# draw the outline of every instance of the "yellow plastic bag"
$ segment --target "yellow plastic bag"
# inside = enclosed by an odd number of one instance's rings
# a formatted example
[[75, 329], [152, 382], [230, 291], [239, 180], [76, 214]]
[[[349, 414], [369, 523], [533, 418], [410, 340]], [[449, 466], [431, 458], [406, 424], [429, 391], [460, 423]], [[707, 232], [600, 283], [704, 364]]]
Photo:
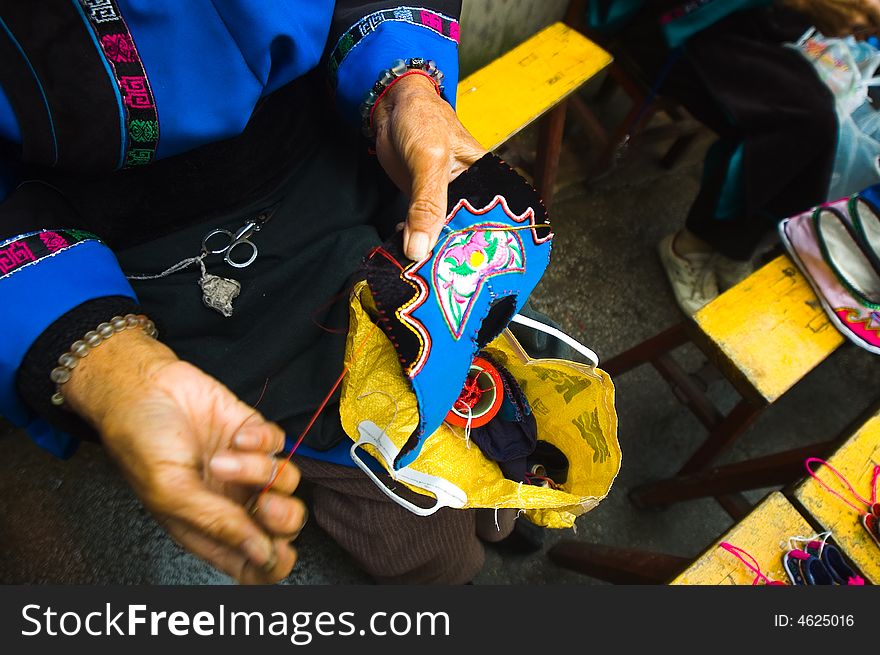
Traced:
[[[608, 375], [599, 369], [566, 360], [531, 360], [508, 329], [484, 349], [514, 376], [528, 399], [537, 421], [539, 439], [550, 442], [562, 451], [569, 460], [568, 479], [559, 489], [523, 484], [505, 478], [497, 464], [485, 457], [477, 446], [466, 441], [463, 429], [445, 423], [427, 439], [417, 459], [407, 467], [394, 471], [390, 465], [419, 422], [416, 398], [400, 367], [395, 349], [381, 330], [376, 328], [366, 308], [374, 307], [369, 289], [364, 281], [355, 286], [350, 300], [350, 326], [345, 357], [349, 371], [343, 383], [340, 407], [343, 428], [353, 441], [352, 457], [388, 496], [417, 514], [427, 515], [444, 506], [459, 508], [521, 508], [532, 523], [551, 528], [572, 527], [576, 517], [594, 508], [607, 494], [621, 466], [621, 453], [617, 438], [617, 419], [614, 407], [614, 388]], [[402, 499], [380, 481], [358, 455], [361, 447], [379, 462], [393, 478], [418, 493], [435, 497], [437, 503], [429, 509], [421, 509]]]

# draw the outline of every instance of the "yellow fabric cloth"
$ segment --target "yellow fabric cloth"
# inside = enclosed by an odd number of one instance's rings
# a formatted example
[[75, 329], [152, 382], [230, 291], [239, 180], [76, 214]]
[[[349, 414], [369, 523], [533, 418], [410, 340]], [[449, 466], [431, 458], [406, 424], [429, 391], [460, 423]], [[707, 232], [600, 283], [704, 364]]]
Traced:
[[[418, 457], [408, 468], [449, 481], [467, 494], [466, 508], [522, 508], [530, 521], [548, 528], [570, 528], [578, 516], [592, 509], [606, 496], [620, 468], [622, 455], [617, 438], [617, 418], [614, 405], [614, 387], [606, 372], [575, 362], [560, 360], [532, 360], [508, 330], [486, 347], [486, 351], [515, 377], [529, 401], [537, 421], [539, 439], [552, 443], [569, 458], [569, 476], [560, 490], [523, 484], [504, 478], [498, 465], [485, 457], [476, 445], [466, 441], [464, 429], [444, 424], [427, 439]], [[406, 442], [418, 423], [417, 399], [400, 367], [395, 349], [381, 330], [375, 328], [367, 309], [374, 307], [368, 286], [363, 281], [353, 289], [350, 306], [350, 326], [345, 358], [349, 371], [342, 385], [341, 414], [343, 428], [353, 441], [358, 441], [358, 424], [369, 420], [382, 428], [398, 449]], [[364, 446], [394, 477], [394, 471], [372, 447]], [[422, 489], [409, 485], [416, 492], [433, 495]]]

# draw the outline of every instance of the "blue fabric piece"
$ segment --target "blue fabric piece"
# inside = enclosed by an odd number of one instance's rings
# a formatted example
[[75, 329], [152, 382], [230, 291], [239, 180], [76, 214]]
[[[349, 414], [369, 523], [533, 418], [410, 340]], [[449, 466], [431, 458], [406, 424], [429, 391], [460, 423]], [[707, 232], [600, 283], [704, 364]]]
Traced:
[[[19, 427], [32, 427], [40, 432], [35, 437], [52, 440], [47, 434], [45, 422], [41, 426], [33, 423], [34, 418], [18, 396], [15, 384], [18, 368], [31, 345], [50, 324], [67, 312], [86, 301], [104, 296], [127, 296], [136, 300], [135, 294], [119, 267], [111, 250], [98, 241], [85, 241], [38, 262], [21, 268], [0, 279], [0, 305], [3, 309], [3, 334], [0, 340], [0, 414]], [[68, 446], [59, 444], [59, 449], [64, 450]]]
[[458, 50], [456, 42], [439, 34], [427, 27], [399, 21], [385, 21], [356, 45], [339, 67], [337, 86], [337, 102], [343, 116], [355, 125], [360, 125], [359, 107], [368, 91], [374, 86], [381, 71], [390, 67], [395, 60], [417, 57], [434, 60], [444, 76], [444, 97], [454, 108], [459, 73], [458, 66]]
[[[417, 446], [399, 458], [395, 468], [401, 468], [415, 461], [426, 438], [438, 429], [459, 395], [477, 350], [477, 334], [494, 301], [507, 297], [515, 298], [515, 311], [519, 312], [545, 271], [550, 259], [551, 243], [549, 236], [541, 241], [533, 229], [505, 230], [509, 227], [528, 225], [533, 219], [527, 212], [517, 220], [499, 195], [489, 206], [472, 208], [464, 200], [454, 208], [430, 257], [408, 269], [405, 276], [428, 290], [424, 298], [413, 303], [415, 309], [404, 312], [420, 323], [430, 336], [430, 344], [421, 364], [412, 377], [412, 385], [420, 408], [419, 441]], [[486, 225], [486, 230], [464, 229]]]

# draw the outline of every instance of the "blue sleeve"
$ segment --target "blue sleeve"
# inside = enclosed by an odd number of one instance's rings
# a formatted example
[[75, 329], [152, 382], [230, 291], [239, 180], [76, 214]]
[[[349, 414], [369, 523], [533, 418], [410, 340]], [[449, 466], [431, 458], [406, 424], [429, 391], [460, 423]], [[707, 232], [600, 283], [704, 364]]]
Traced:
[[434, 60], [444, 76], [444, 98], [454, 106], [458, 75], [458, 52], [460, 3], [436, 3], [438, 8], [390, 7], [379, 8], [351, 23], [332, 42], [328, 63], [331, 80], [335, 83], [337, 103], [344, 117], [355, 125], [360, 123], [359, 107], [366, 95], [376, 82], [381, 71], [389, 68], [396, 59], [422, 58]]
[[73, 444], [72, 438], [50, 427], [48, 423], [34, 414], [22, 400], [16, 389], [16, 377], [20, 366], [31, 345], [58, 318], [87, 301], [106, 296], [123, 296], [137, 300], [134, 292], [121, 270], [112, 251], [91, 234], [75, 230], [35, 230], [0, 242], [0, 305], [3, 309], [0, 338], [0, 414], [17, 426], [26, 428], [37, 443], [59, 456], [65, 456]]

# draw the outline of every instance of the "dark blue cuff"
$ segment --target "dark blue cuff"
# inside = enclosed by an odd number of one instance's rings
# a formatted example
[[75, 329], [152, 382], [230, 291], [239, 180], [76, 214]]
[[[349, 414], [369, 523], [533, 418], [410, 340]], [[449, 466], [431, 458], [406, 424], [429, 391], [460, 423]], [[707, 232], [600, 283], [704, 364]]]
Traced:
[[[125, 296], [136, 300], [135, 294], [120, 268], [112, 251], [97, 240], [90, 239], [81, 241], [25, 265], [18, 266], [0, 277], [0, 305], [3, 309], [2, 334], [0, 341], [0, 414], [19, 427], [27, 427], [33, 438], [44, 447], [56, 454], [63, 455], [70, 447], [70, 438], [52, 429], [43, 421], [34, 416], [21, 399], [16, 389], [16, 377], [19, 367], [33, 342], [57, 319], [78, 305], [93, 299], [108, 296]], [[11, 249], [23, 236], [0, 243], [0, 260], [7, 256]]]
[[444, 36], [427, 26], [394, 20], [388, 20], [380, 24], [370, 33], [357, 42], [339, 66], [337, 73], [337, 102], [345, 118], [359, 127], [361, 121], [359, 107], [366, 95], [376, 82], [381, 71], [389, 68], [396, 59], [422, 58], [435, 60], [438, 68], [444, 75], [444, 98], [454, 106], [458, 75], [458, 44], [452, 36]]

